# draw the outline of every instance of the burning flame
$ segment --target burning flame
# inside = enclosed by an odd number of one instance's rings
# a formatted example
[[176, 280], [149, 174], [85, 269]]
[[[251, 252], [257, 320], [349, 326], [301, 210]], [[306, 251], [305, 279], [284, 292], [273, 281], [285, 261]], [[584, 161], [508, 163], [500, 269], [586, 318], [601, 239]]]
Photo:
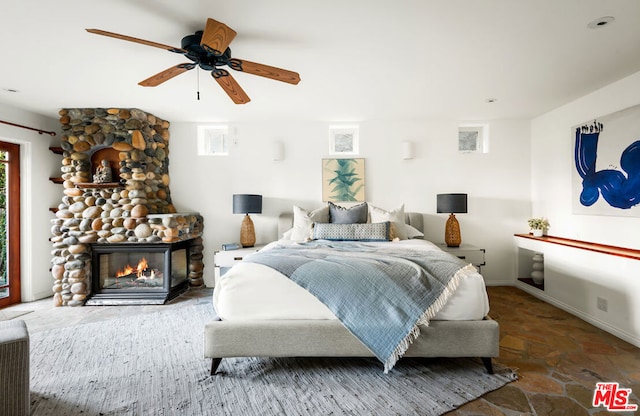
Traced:
[[[138, 263], [136, 267], [129, 265], [125, 266], [123, 270], [116, 271], [116, 278], [131, 275], [136, 275], [138, 279], [155, 279], [156, 275], [154, 270], [149, 270], [148, 261], [143, 257]], [[145, 275], [145, 271], [149, 271], [146, 273], [149, 275]]]

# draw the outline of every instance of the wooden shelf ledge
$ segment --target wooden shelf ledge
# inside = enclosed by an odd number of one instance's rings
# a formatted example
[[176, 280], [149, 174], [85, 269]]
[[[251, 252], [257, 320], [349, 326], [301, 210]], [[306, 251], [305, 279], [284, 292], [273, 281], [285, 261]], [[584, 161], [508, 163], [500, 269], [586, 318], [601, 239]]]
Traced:
[[77, 183], [75, 184], [76, 188], [83, 189], [94, 189], [113, 188], [121, 187], [125, 186], [119, 183], [120, 182], [98, 183], [88, 183], [84, 182], [86, 183]]
[[577, 240], [560, 237], [550, 236], [535, 237], [531, 234], [513, 234], [517, 237], [541, 241], [542, 242], [561, 245], [596, 252], [622, 257], [638, 260], [640, 260], [640, 250], [615, 246]]

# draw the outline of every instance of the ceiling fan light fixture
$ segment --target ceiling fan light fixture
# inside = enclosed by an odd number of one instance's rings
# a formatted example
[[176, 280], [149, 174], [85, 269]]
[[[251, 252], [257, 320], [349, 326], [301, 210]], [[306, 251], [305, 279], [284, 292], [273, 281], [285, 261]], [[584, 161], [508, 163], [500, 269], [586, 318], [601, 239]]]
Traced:
[[615, 20], [615, 18], [611, 16], [606, 16], [595, 19], [588, 23], [588, 28], [593, 29], [595, 29], [603, 27], [611, 23]]
[[226, 66], [232, 70], [259, 76], [295, 85], [299, 83], [301, 76], [296, 72], [231, 57], [231, 51], [229, 45], [237, 33], [225, 24], [208, 17], [204, 31], [197, 31], [192, 35], [188, 35], [182, 38], [180, 49], [175, 47], [129, 36], [97, 29], [86, 29], [87, 32], [163, 49], [183, 55], [192, 62], [178, 64], [156, 74], [140, 82], [139, 85], [147, 87], [155, 87], [174, 77], [197, 67], [210, 72], [214, 79], [234, 103], [239, 104], [249, 103], [250, 99], [233, 77], [227, 70], [219, 67]]

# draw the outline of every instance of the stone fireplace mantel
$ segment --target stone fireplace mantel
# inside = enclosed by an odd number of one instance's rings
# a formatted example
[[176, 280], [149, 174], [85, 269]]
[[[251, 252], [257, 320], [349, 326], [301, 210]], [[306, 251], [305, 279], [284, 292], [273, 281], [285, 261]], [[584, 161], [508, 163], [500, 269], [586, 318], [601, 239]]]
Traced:
[[[83, 306], [91, 292], [91, 244], [157, 244], [175, 243], [186, 239], [194, 240], [189, 257], [189, 287], [203, 286], [202, 238], [203, 218], [198, 212], [177, 213], [172, 203], [169, 187], [169, 122], [138, 109], [91, 108], [87, 109], [64, 109], [60, 111], [62, 160], [63, 197], [52, 221], [52, 267], [54, 302], [56, 306]], [[113, 172], [112, 183], [92, 183], [97, 166], [101, 160], [107, 160]]]

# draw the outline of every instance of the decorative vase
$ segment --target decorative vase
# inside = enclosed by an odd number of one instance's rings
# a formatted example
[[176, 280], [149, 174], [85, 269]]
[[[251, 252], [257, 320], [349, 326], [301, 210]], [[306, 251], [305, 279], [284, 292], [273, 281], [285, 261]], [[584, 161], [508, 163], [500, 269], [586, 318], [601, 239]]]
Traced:
[[544, 259], [542, 253], [535, 253], [532, 258], [533, 263], [532, 264], [532, 268], [531, 277], [534, 283], [539, 285], [544, 283]]
[[533, 229], [533, 236], [535, 237], [539, 237], [543, 236], [543, 229]]

